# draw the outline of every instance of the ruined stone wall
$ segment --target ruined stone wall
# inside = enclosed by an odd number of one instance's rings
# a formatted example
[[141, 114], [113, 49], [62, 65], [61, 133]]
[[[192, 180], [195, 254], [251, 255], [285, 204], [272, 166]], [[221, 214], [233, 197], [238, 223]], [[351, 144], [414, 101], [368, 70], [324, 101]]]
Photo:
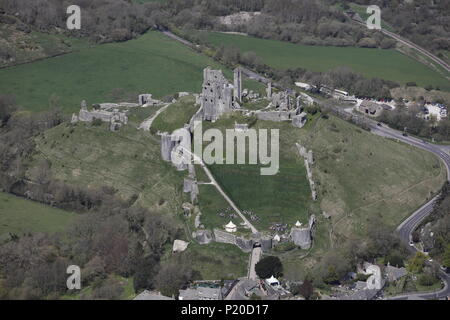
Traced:
[[223, 113], [231, 111], [233, 99], [233, 87], [229, 84], [227, 80], [223, 75], [221, 70], [213, 70], [208, 67], [204, 69], [202, 89], [201, 99], [200, 100], [203, 111], [203, 120], [214, 121], [218, 119]]
[[310, 186], [313, 201], [317, 200], [317, 194], [314, 181], [313, 179], [311, 166], [314, 162], [314, 159], [312, 150], [306, 151], [306, 148], [297, 143], [296, 142], [296, 146], [298, 150], [300, 156], [304, 158], [304, 161], [305, 167], [307, 171], [307, 176]]
[[214, 234], [215, 240], [216, 242], [233, 244], [236, 245], [236, 236], [232, 234], [218, 229], [214, 229]]
[[240, 68], [236, 68], [234, 71], [234, 96], [235, 100], [241, 102], [242, 100], [242, 75], [241, 70]]
[[296, 115], [296, 111], [263, 111], [259, 112], [256, 112], [255, 114], [258, 120], [271, 121], [279, 122], [284, 121], [288, 121], [292, 119], [292, 117]]

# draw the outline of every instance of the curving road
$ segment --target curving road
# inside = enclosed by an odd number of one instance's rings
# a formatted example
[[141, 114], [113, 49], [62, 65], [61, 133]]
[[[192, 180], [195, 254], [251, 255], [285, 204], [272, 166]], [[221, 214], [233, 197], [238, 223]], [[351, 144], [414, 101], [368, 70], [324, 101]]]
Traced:
[[[422, 149], [437, 155], [444, 163], [447, 169], [447, 179], [450, 180], [450, 156], [448, 152], [448, 146], [443, 146], [430, 144], [416, 138], [408, 136], [404, 136], [399, 132], [390, 128], [377, 126], [376, 124], [372, 124], [371, 130], [372, 132], [381, 136], [396, 139], [408, 144]], [[400, 237], [401, 241], [405, 243], [412, 252], [417, 251], [415, 247], [409, 245], [412, 237], [412, 233], [424, 218], [428, 216], [433, 210], [434, 205], [438, 196], [436, 196], [427, 203], [417, 210], [398, 226], [396, 230]], [[414, 293], [392, 297], [388, 299], [401, 300], [413, 298], [432, 299], [438, 299], [450, 296], [450, 276], [440, 269], [440, 276], [444, 284], [444, 288], [436, 292], [422, 293]], [[439, 263], [427, 261], [427, 264], [440, 267]]]

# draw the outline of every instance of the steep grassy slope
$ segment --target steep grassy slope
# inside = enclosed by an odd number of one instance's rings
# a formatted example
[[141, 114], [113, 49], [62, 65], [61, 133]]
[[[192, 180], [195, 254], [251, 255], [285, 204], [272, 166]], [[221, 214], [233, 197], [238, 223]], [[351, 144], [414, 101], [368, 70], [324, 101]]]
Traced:
[[[176, 213], [183, 201], [182, 186], [183, 173], [176, 172], [169, 164], [162, 161], [160, 157], [160, 147], [159, 140], [150, 134], [137, 130], [130, 125], [123, 128], [118, 132], [113, 133], [108, 130], [106, 124], [97, 127], [87, 124], [79, 123], [74, 125], [64, 124], [54, 128], [37, 137], [37, 152], [33, 160], [37, 163], [40, 159], [47, 158], [52, 164], [51, 170], [54, 178], [73, 184], [91, 187], [110, 186], [118, 190], [118, 195], [127, 200], [131, 200], [147, 208], [163, 212]], [[28, 174], [33, 179], [34, 171], [30, 170]]]

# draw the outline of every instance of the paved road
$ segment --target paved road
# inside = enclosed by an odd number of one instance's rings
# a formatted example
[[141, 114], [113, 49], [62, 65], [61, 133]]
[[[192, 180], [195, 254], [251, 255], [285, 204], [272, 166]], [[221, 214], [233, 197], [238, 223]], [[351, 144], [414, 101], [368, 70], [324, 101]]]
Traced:
[[[403, 136], [402, 133], [384, 126], [382, 127], [372, 124], [371, 131], [378, 135], [399, 140], [403, 142], [430, 152], [438, 156], [444, 163], [447, 169], [447, 179], [450, 179], [450, 157], [447, 146], [442, 146], [426, 143], [419, 139], [408, 136]], [[401, 241], [405, 243], [411, 251], [418, 251], [415, 247], [409, 245], [412, 238], [412, 233], [424, 218], [428, 216], [433, 210], [434, 205], [438, 197], [436, 196], [412, 214], [396, 228], [396, 232], [399, 234]], [[413, 298], [438, 299], [450, 296], [450, 276], [441, 270], [439, 275], [444, 283], [444, 288], [436, 292], [428, 293], [414, 293], [392, 297], [389, 299], [398, 300]], [[439, 264], [433, 261], [426, 264], [438, 266], [440, 268]]]
[[250, 261], [250, 265], [248, 274], [248, 278], [251, 280], [257, 280], [258, 278], [255, 268], [256, 264], [260, 261], [262, 254], [262, 252], [261, 247], [254, 247], [252, 251]]

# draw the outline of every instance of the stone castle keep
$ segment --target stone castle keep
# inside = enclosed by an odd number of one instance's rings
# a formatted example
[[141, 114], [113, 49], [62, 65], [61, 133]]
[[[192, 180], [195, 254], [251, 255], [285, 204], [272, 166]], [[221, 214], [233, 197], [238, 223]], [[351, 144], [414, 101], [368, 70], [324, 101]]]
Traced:
[[203, 83], [201, 96], [199, 97], [201, 106], [203, 111], [203, 120], [212, 121], [218, 120], [222, 114], [229, 112], [234, 109], [239, 109], [242, 96], [242, 81], [241, 70], [238, 68], [234, 70], [234, 85], [231, 85], [224, 76], [221, 70], [213, 70], [208, 67], [203, 70]]

